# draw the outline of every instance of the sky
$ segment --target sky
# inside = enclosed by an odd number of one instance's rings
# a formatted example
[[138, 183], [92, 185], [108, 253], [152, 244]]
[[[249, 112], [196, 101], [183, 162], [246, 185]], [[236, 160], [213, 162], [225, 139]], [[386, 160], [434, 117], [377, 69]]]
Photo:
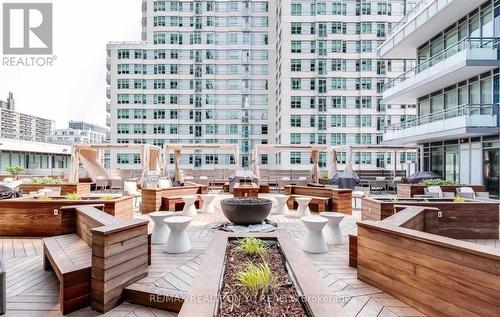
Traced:
[[0, 62], [0, 100], [5, 100], [9, 91], [13, 92], [16, 102], [16, 110], [54, 120], [57, 128], [65, 128], [69, 120], [82, 120], [105, 125], [106, 113], [106, 44], [110, 41], [138, 41], [141, 36], [141, 0], [31, 0], [27, 1], [9, 0], [8, 3], [23, 2], [35, 3], [33, 2], [53, 3], [53, 29], [54, 53], [57, 57], [52, 67], [4, 67]]

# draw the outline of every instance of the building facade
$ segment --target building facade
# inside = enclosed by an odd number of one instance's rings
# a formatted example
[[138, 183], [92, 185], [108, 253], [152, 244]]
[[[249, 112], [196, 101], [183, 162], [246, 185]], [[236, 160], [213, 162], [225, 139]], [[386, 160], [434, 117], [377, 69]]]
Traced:
[[28, 141], [7, 139], [0, 138], [0, 170], [4, 171], [7, 166], [20, 166], [28, 170], [26, 173], [34, 175], [62, 175], [70, 167], [71, 161], [71, 146]]
[[[111, 143], [146, 143], [160, 145], [167, 143], [219, 143], [240, 145], [242, 166], [247, 167], [251, 161], [251, 150], [255, 144], [277, 143], [284, 144], [377, 144], [381, 142], [384, 126], [394, 121], [404, 121], [415, 116], [414, 105], [383, 106], [380, 102], [384, 79], [396, 77], [412, 65], [404, 60], [381, 61], [377, 59], [376, 48], [385, 38], [392, 25], [401, 20], [413, 1], [396, 0], [374, 1], [343, 0], [330, 2], [305, 0], [259, 1], [162, 1], [144, 0], [142, 42], [112, 43], [108, 44], [108, 122], [111, 128]], [[309, 153], [293, 153], [261, 154], [259, 164], [280, 169], [310, 169]], [[376, 169], [414, 159], [414, 153], [395, 158], [389, 154], [361, 153], [353, 159], [357, 169]], [[183, 155], [180, 163], [193, 167], [226, 167], [235, 163], [231, 154], [196, 154]], [[111, 162], [123, 168], [136, 165], [139, 156], [135, 154], [117, 154]], [[324, 167], [328, 159], [325, 152], [320, 155], [320, 165]], [[345, 153], [339, 153], [339, 164], [345, 163]]]
[[[108, 109], [112, 143], [147, 143], [161, 146], [165, 143], [204, 143], [239, 144], [241, 152], [240, 160], [243, 166], [249, 166], [252, 145], [268, 143], [270, 133], [268, 125], [268, 106], [272, 103], [269, 92], [273, 90], [272, 82], [273, 69], [269, 66], [273, 56], [270, 43], [270, 31], [273, 27], [269, 21], [270, 10], [268, 1], [162, 1], [144, 0], [143, 5], [143, 43], [112, 43], [108, 45]], [[204, 154], [183, 155], [182, 163], [197, 167], [232, 166], [235, 161], [231, 154]], [[138, 153], [128, 155], [123, 153], [112, 157], [112, 165], [126, 167], [137, 163]]]
[[15, 101], [12, 93], [10, 93], [6, 101], [0, 101], [0, 137], [4, 138], [28, 141], [40, 142], [44, 142], [46, 136], [51, 134], [55, 126], [55, 121], [23, 113], [17, 112], [15, 109]]
[[466, 184], [484, 184], [492, 196], [499, 197], [500, 146], [498, 108], [500, 89], [499, 48], [498, 44], [500, 32], [500, 1], [449, 1], [426, 1], [413, 10], [378, 49], [381, 58], [417, 58], [417, 66], [395, 79], [387, 82], [384, 88], [383, 103], [417, 103], [417, 118], [403, 122], [395, 122], [384, 132], [384, 142], [391, 144], [418, 144], [422, 146], [421, 169], [437, 172], [445, 179]]
[[81, 121], [69, 121], [68, 128], [62, 129], [55, 129], [51, 135], [46, 137], [46, 142], [51, 143], [68, 145], [77, 144], [98, 144], [107, 142], [108, 133], [108, 129], [104, 127]]
[[[381, 105], [382, 87], [386, 78], [394, 78], [411, 66], [414, 61], [398, 60], [378, 60], [376, 48], [385, 38], [392, 26], [402, 18], [412, 2], [407, 5], [405, 1], [351, 1], [279, 0], [278, 5], [276, 23], [277, 34], [276, 51], [276, 106], [271, 107], [276, 114], [272, 123], [276, 133], [272, 142], [286, 144], [366, 145], [381, 144], [384, 126], [394, 121], [407, 120], [415, 115], [414, 105]], [[392, 153], [365, 153], [355, 153], [353, 160], [355, 169], [364, 170], [388, 168], [394, 164]], [[310, 153], [293, 152], [277, 154], [277, 161], [284, 165], [306, 169], [310, 162]], [[408, 160], [415, 160], [415, 154], [403, 154], [396, 158], [398, 168]], [[327, 166], [327, 153], [320, 153], [320, 166]], [[346, 153], [338, 153], [338, 162], [341, 168], [346, 159]]]

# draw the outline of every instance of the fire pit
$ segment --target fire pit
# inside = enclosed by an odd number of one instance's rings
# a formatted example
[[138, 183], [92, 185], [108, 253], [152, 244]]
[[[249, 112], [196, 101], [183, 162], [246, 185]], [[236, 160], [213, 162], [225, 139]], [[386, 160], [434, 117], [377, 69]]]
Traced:
[[221, 208], [226, 218], [233, 223], [239, 225], [247, 225], [260, 223], [265, 220], [271, 211], [272, 201], [268, 199], [252, 198], [229, 198], [221, 201]]

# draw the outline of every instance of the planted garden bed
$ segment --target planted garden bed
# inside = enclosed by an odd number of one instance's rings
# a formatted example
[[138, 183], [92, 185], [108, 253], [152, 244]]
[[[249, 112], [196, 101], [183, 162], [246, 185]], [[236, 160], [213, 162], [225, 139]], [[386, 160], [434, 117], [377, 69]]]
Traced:
[[194, 281], [178, 316], [183, 317], [222, 317], [267, 316], [271, 317], [286, 316], [329, 317], [344, 316], [342, 307], [336, 304], [336, 300], [322, 283], [320, 277], [312, 264], [289, 235], [284, 233], [252, 235], [253, 239], [244, 239], [244, 236], [224, 233], [217, 233], [211, 242], [205, 254], [200, 273]]
[[65, 223], [61, 217], [60, 209], [65, 206], [86, 205], [104, 205], [104, 211], [109, 214], [122, 219], [131, 219], [133, 216], [133, 199], [131, 196], [117, 197], [112, 197], [108, 195], [104, 195], [101, 197], [78, 197], [74, 195], [70, 195], [67, 197], [46, 197], [36, 198], [26, 197], [14, 199], [0, 200], [0, 236], [51, 236], [65, 234], [68, 228], [71, 224]]
[[[417, 195], [424, 195], [424, 189], [432, 185], [420, 184], [413, 184], [401, 183], [397, 185], [397, 198], [411, 198]], [[480, 185], [440, 185], [442, 192], [451, 192], [456, 193], [456, 189], [460, 187], [470, 187], [476, 192], [485, 192], [484, 186]]]
[[36, 192], [42, 189], [49, 188], [56, 188], [61, 187], [61, 195], [64, 195], [72, 193], [76, 193], [81, 196], [90, 195], [91, 191], [91, 183], [81, 183], [71, 184], [67, 183], [55, 184], [44, 184], [26, 183], [22, 183], [19, 188], [22, 192], [26, 194], [32, 192]]

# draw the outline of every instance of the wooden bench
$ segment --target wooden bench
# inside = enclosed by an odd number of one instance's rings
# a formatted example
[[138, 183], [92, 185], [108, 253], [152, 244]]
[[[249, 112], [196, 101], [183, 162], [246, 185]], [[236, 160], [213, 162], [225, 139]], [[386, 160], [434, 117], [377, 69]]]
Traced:
[[313, 198], [309, 204], [311, 211], [319, 212], [326, 211], [334, 211], [352, 215], [352, 190], [348, 189], [326, 188], [289, 185], [284, 186], [284, 194], [290, 196], [287, 202], [288, 207], [291, 209], [297, 209], [298, 204], [294, 199], [298, 197], [308, 197]]
[[122, 220], [114, 217], [102, 211], [103, 206], [90, 206], [77, 206], [65, 207], [60, 210], [63, 221], [68, 229], [72, 229], [73, 233], [43, 239], [44, 247], [44, 266], [46, 270], [53, 269], [60, 282], [60, 308], [63, 315], [91, 305], [94, 310], [103, 313], [109, 311], [121, 302], [121, 295], [123, 288], [146, 276], [148, 263], [150, 263], [150, 250], [148, 232], [148, 221], [136, 219], [130, 220]]
[[60, 283], [60, 308], [62, 313], [65, 314], [90, 305], [91, 301], [91, 271], [92, 249], [76, 234], [68, 234], [44, 239], [44, 259], [43, 264], [45, 270], [53, 269]]
[[[182, 210], [184, 203], [181, 198], [183, 196], [204, 194], [208, 193], [208, 186], [193, 184], [194, 185], [189, 185], [159, 189], [142, 189], [142, 196], [141, 211], [143, 214], [147, 214], [151, 212], [162, 210], [177, 211]], [[201, 201], [197, 201], [196, 206], [201, 209]]]

